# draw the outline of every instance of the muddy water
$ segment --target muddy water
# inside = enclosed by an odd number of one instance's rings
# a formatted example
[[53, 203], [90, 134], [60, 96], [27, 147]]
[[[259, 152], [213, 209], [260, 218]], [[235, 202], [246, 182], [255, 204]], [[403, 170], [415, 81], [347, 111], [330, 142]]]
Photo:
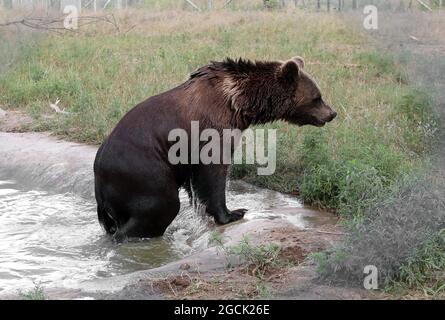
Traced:
[[[91, 160], [94, 156], [95, 148], [57, 141], [43, 135], [0, 134], [0, 228], [0, 294], [32, 287], [34, 283], [40, 283], [44, 286], [71, 288], [83, 281], [114, 276], [159, 266], [191, 254], [208, 246], [208, 237], [216, 227], [211, 219], [200, 209], [195, 209], [190, 206], [185, 192], [181, 192], [181, 212], [162, 238], [135, 240], [122, 244], [113, 244], [102, 231], [97, 221], [94, 201], [90, 194], [91, 176]], [[249, 208], [245, 220], [264, 219], [286, 219], [289, 223], [302, 228], [309, 228], [322, 224], [335, 223], [335, 218], [328, 214], [304, 208], [300, 202], [294, 197], [255, 187], [240, 181], [233, 181], [228, 184], [228, 207], [233, 208]]]

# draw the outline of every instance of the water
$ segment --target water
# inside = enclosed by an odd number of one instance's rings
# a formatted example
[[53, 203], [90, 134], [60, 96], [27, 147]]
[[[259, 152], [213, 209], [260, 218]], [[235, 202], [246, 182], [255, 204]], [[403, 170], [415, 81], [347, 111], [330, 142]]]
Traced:
[[[185, 193], [181, 192], [181, 212], [162, 238], [139, 240], [121, 244], [112, 243], [102, 230], [97, 221], [95, 203], [69, 193], [62, 194], [50, 193], [45, 191], [27, 190], [13, 181], [0, 180], [0, 292], [23, 290], [31, 287], [36, 283], [53, 287], [73, 287], [82, 281], [128, 273], [133, 271], [152, 268], [175, 260], [206, 246], [209, 233], [216, 227], [211, 219], [190, 207]], [[228, 205], [232, 208], [249, 208], [246, 219], [268, 218], [273, 219], [283, 217], [299, 227], [309, 227], [318, 221], [313, 218], [317, 217], [325, 223], [333, 217], [304, 209], [299, 201], [293, 197], [262, 189], [237, 181], [229, 184]]]
[[191, 252], [192, 247], [180, 241], [185, 230], [176, 229], [175, 236], [171, 233], [163, 238], [134, 241], [120, 245], [112, 243], [101, 229], [97, 221], [95, 204], [72, 194], [52, 194], [44, 191], [22, 190], [12, 181], [0, 181], [0, 290], [22, 289], [32, 286], [34, 282], [55, 286], [70, 287], [81, 281], [102, 277], [106, 277], [161, 265]]

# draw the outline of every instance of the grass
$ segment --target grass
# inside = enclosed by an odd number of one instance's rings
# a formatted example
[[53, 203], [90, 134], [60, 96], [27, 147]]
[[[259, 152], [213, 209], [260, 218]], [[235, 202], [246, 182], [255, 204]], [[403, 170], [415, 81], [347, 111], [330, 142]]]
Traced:
[[438, 233], [431, 236], [420, 246], [413, 253], [399, 270], [398, 279], [389, 285], [389, 291], [396, 292], [402, 290], [422, 290], [426, 296], [439, 297], [445, 297], [445, 283], [444, 279], [445, 273], [445, 229], [441, 229]]
[[46, 296], [44, 292], [44, 288], [39, 284], [35, 284], [34, 288], [25, 292], [19, 292], [19, 296], [23, 299], [26, 300], [45, 300], [46, 298]]
[[444, 293], [445, 286], [444, 282], [445, 258], [444, 252], [445, 206], [443, 190], [444, 181], [443, 172], [427, 169], [423, 174], [419, 173], [399, 180], [392, 188], [391, 192], [383, 196], [366, 211], [363, 218], [356, 223], [350, 223], [346, 230], [347, 234], [343, 240], [330, 250], [312, 256], [318, 265], [320, 275], [325, 279], [336, 283], [345, 282], [358, 286], [362, 286], [363, 278], [363, 270], [366, 265], [373, 265], [378, 268], [379, 288], [385, 288], [393, 292], [404, 288], [405, 290], [422, 288], [430, 294]]
[[224, 256], [226, 260], [226, 267], [230, 269], [237, 264], [249, 274], [256, 277], [256, 291], [258, 298], [268, 298], [270, 294], [267, 283], [266, 275], [274, 270], [290, 265], [290, 262], [284, 260], [281, 256], [281, 247], [274, 243], [269, 243], [256, 245], [252, 245], [248, 237], [244, 236], [240, 242], [232, 246], [226, 246], [220, 234], [216, 232], [210, 234], [209, 243], [212, 245], [216, 245], [216, 247]]
[[[298, 128], [279, 121], [266, 127], [278, 129], [277, 172], [271, 176], [256, 176], [255, 165], [240, 165], [232, 167], [232, 176], [272, 189], [284, 192], [299, 192], [303, 200], [325, 208], [336, 209], [340, 214], [359, 215], [379, 190], [390, 185], [399, 174], [416, 166], [422, 154], [424, 137], [429, 134], [430, 122], [420, 124], [406, 116], [412, 108], [420, 112], [427, 112], [426, 98], [407, 86], [391, 57], [367, 47], [365, 40], [335, 15], [319, 14], [315, 20], [312, 15], [296, 11], [225, 11], [198, 13], [194, 12], [162, 11], [149, 13], [136, 10], [117, 15], [121, 33], [105, 25], [90, 26], [79, 34], [50, 35], [23, 48], [11, 67], [0, 75], [0, 104], [4, 108], [26, 110], [35, 120], [35, 130], [50, 130], [71, 140], [99, 144], [126, 111], [149, 96], [162, 92], [183, 82], [192, 70], [213, 60], [221, 60], [227, 56], [269, 60], [286, 59], [298, 54], [306, 58], [307, 70], [318, 80], [325, 98], [339, 112], [339, 117], [325, 128]], [[59, 99], [61, 108], [68, 111], [69, 115], [53, 114], [48, 105]]]
[[240, 260], [244, 261], [246, 265], [246, 269], [251, 273], [260, 279], [264, 279], [264, 276], [269, 269], [278, 267], [284, 264], [280, 257], [281, 248], [277, 245], [273, 243], [264, 244], [256, 246], [251, 245], [250, 240], [245, 236], [239, 244], [231, 248], [231, 254], [235, 256], [239, 257]]
[[[314, 255], [321, 276], [328, 281], [347, 283], [363, 288], [363, 268], [367, 265], [376, 265], [379, 273], [379, 288], [383, 289], [393, 297], [416, 298], [444, 298], [445, 292], [443, 230], [445, 226], [444, 178], [443, 127], [438, 115], [444, 102], [442, 74], [444, 70], [443, 55], [425, 51], [419, 46], [411, 48], [403, 48], [393, 45], [399, 35], [409, 32], [406, 27], [411, 26], [417, 31], [424, 30], [425, 34], [432, 34], [432, 43], [443, 43], [440, 31], [434, 32], [434, 19], [415, 18], [409, 16], [402, 19], [390, 17], [391, 22], [388, 27], [402, 30], [388, 36], [387, 45], [391, 45], [395, 57], [406, 65], [407, 76], [402, 72], [398, 72], [400, 81], [406, 83], [407, 78], [424, 89], [412, 88], [410, 92], [400, 97], [395, 105], [395, 112], [399, 114], [403, 137], [411, 153], [424, 158], [424, 168], [411, 172], [402, 172], [388, 191], [384, 192], [365, 208], [361, 219], [349, 220], [347, 225], [348, 233], [334, 249]], [[374, 62], [388, 70], [386, 59]], [[372, 60], [365, 55], [363, 59]]]
[[248, 237], [244, 236], [240, 242], [233, 246], [227, 247], [223, 241], [220, 234], [213, 232], [209, 240], [210, 244], [216, 245], [217, 249], [224, 254], [226, 261], [226, 267], [231, 268], [235, 263], [235, 261], [243, 266], [247, 273], [251, 274], [260, 280], [264, 280], [265, 274], [272, 269], [284, 266], [286, 262], [280, 257], [281, 249], [276, 243], [271, 243], [256, 245], [252, 245]]

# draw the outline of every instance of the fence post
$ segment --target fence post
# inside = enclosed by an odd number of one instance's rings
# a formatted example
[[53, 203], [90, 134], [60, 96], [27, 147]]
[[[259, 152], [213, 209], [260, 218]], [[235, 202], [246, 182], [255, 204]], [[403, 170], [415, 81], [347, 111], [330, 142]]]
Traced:
[[195, 3], [194, 4], [192, 0], [184, 0], [188, 3], [194, 8], [200, 12], [201, 12], [201, 10]]
[[327, 0], [327, 11], [330, 12], [330, 0]]
[[357, 0], [353, 0], [352, 3], [352, 9], [355, 10], [356, 10], [358, 6], [357, 5]]

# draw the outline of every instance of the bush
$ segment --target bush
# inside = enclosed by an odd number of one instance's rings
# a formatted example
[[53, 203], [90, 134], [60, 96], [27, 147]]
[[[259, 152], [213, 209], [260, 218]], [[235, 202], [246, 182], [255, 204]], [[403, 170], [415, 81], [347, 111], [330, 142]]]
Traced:
[[345, 282], [356, 285], [361, 286], [363, 281], [363, 270], [366, 265], [375, 265], [378, 269], [380, 287], [390, 284], [395, 280], [401, 280], [413, 285], [417, 280], [423, 283], [426, 269], [438, 269], [443, 268], [443, 241], [438, 242], [435, 237], [445, 226], [445, 201], [443, 173], [428, 175], [421, 179], [405, 178], [392, 188], [392, 192], [386, 195], [375, 205], [366, 210], [363, 219], [357, 223], [348, 225], [346, 237], [334, 248], [317, 256], [321, 277], [332, 282]]
[[24, 300], [45, 300], [46, 298], [45, 291], [44, 293], [44, 288], [39, 284], [35, 283], [34, 288], [30, 290], [25, 292], [19, 291], [19, 296]]

